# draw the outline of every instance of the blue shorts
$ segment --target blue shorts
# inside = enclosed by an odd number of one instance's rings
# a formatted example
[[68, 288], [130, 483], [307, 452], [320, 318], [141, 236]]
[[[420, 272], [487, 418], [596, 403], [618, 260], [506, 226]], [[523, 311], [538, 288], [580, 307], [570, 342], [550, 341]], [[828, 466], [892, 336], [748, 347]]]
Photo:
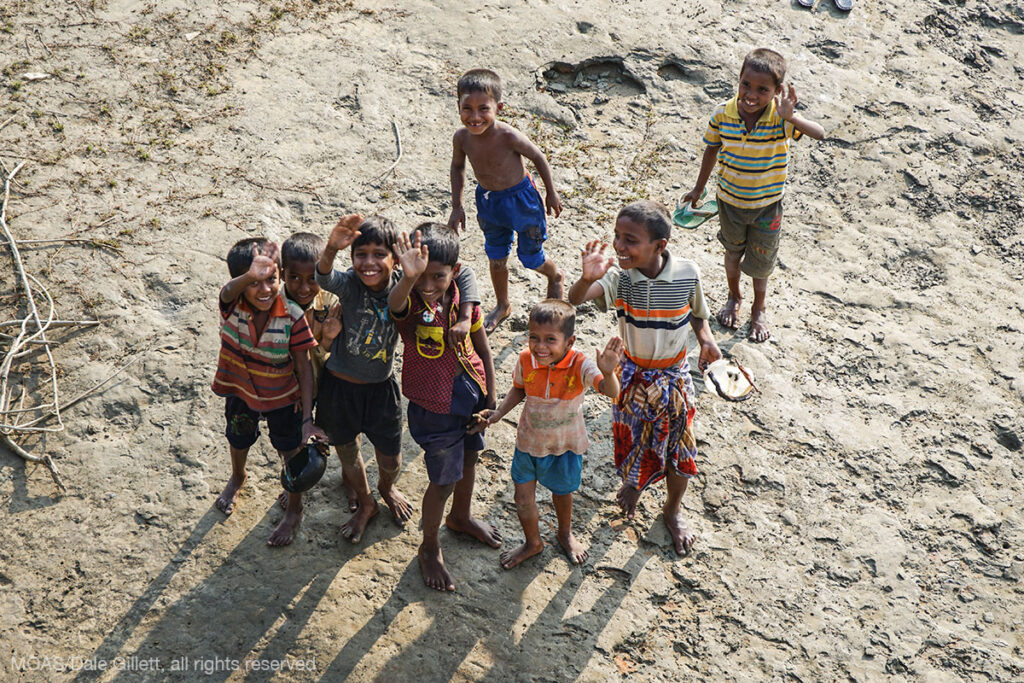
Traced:
[[543, 457], [535, 457], [516, 448], [511, 467], [511, 475], [515, 484], [522, 484], [537, 480], [554, 494], [563, 495], [572, 493], [578, 489], [581, 483], [582, 465], [582, 456], [572, 451], [567, 451], [559, 455], [550, 455]]
[[408, 426], [411, 436], [424, 451], [424, 460], [430, 482], [441, 486], [457, 483], [463, 477], [463, 464], [466, 451], [480, 451], [486, 446], [482, 434], [466, 434], [472, 414], [484, 408], [485, 398], [479, 387], [466, 373], [462, 373], [454, 382], [451, 414], [434, 413], [411, 401], [408, 405]]
[[534, 270], [540, 268], [546, 259], [542, 244], [547, 238], [545, 209], [540, 195], [530, 176], [526, 175], [519, 184], [501, 191], [488, 191], [478, 185], [476, 189], [477, 218], [485, 237], [485, 253], [490, 260], [502, 260], [510, 254], [514, 237], [518, 234], [517, 255], [523, 266]]

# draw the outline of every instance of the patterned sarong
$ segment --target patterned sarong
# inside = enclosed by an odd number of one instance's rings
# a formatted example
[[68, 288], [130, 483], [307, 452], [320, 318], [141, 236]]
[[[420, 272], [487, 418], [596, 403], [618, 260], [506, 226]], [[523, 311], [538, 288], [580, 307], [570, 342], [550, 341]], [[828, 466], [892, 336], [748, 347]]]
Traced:
[[686, 359], [680, 366], [661, 369], [641, 369], [627, 357], [622, 360], [621, 390], [617, 402], [613, 407], [615, 458], [616, 469], [625, 483], [641, 491], [667, 475], [669, 465], [679, 475], [689, 477], [697, 475], [695, 460], [697, 449], [691, 423], [695, 412], [693, 386]]

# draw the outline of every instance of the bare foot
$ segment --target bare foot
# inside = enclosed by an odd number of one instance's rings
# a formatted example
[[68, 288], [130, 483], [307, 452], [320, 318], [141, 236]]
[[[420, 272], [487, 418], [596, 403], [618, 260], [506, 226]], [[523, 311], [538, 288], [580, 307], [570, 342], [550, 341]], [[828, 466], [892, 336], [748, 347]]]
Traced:
[[730, 297], [727, 301], [726, 305], [716, 314], [716, 320], [724, 327], [730, 329], [736, 329], [738, 325], [738, 317], [741, 299]]
[[511, 310], [511, 304], [506, 302], [505, 306], [498, 306], [486, 315], [484, 322], [484, 328], [487, 334], [491, 334], [501, 322], [510, 316]]
[[462, 520], [455, 519], [449, 514], [444, 521], [447, 528], [455, 532], [467, 534], [480, 541], [494, 548], [500, 547], [502, 540], [501, 535], [497, 528], [488, 522], [484, 522], [472, 517]]
[[215, 506], [227, 515], [230, 515], [233, 511], [239, 490], [245, 481], [245, 476], [238, 480], [232, 475], [221, 494], [216, 498]]
[[353, 543], [359, 543], [369, 521], [378, 514], [379, 507], [375, 500], [371, 505], [365, 506], [359, 506], [350, 519], [341, 526], [341, 534]]
[[664, 519], [666, 527], [673, 540], [675, 550], [678, 555], [686, 555], [692, 547], [696, 539], [696, 535], [681, 514], [677, 512], [675, 515], [664, 514]]
[[563, 299], [564, 291], [564, 278], [561, 271], [557, 271], [554, 278], [548, 278], [547, 297], [557, 299]]
[[411, 518], [413, 509], [407, 498], [392, 485], [387, 491], [378, 489], [383, 501], [390, 510], [394, 519], [399, 525], [404, 525]]
[[516, 548], [504, 551], [500, 556], [500, 562], [502, 567], [507, 570], [518, 565], [527, 559], [540, 553], [543, 549], [544, 545], [542, 541], [535, 545], [532, 545], [526, 542]]
[[346, 482], [343, 481], [343, 486], [348, 502], [348, 510], [351, 512], [355, 512], [359, 506], [359, 500], [357, 492]]
[[766, 310], [756, 310], [752, 309], [751, 314], [750, 330], [748, 336], [751, 341], [759, 343], [763, 342], [770, 338], [771, 334], [768, 324]]
[[558, 533], [558, 539], [569, 560], [574, 564], [578, 565], [583, 563], [589, 556], [587, 549], [581, 544], [577, 540], [571, 531], [564, 537]]
[[422, 576], [426, 585], [440, 591], [454, 591], [455, 587], [453, 580], [446, 567], [440, 547], [437, 547], [436, 551], [429, 551], [421, 545], [418, 551], [418, 557]]
[[286, 511], [284, 516], [267, 541], [268, 545], [277, 547], [288, 545], [293, 541], [302, 518], [302, 511], [300, 509], [296, 511]]
[[637, 504], [640, 494], [638, 490], [624, 483], [617, 493], [617, 501], [628, 519], [633, 519], [635, 514]]

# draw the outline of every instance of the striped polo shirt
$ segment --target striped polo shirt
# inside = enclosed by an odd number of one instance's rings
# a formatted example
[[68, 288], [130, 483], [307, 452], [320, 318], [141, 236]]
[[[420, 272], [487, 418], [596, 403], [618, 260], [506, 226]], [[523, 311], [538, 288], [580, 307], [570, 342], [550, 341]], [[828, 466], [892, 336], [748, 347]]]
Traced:
[[691, 332], [690, 327], [691, 315], [706, 320], [710, 314], [705, 300], [697, 264], [690, 260], [674, 258], [667, 250], [665, 264], [655, 278], [648, 278], [637, 269], [622, 270], [614, 265], [600, 281], [605, 296], [596, 300], [602, 309], [616, 311], [620, 336], [623, 340], [627, 356], [638, 366], [645, 369], [654, 369], [678, 366], [685, 360]]
[[777, 114], [774, 99], [766, 108], [749, 134], [738, 112], [737, 97], [716, 107], [703, 138], [705, 144], [712, 147], [721, 146], [718, 156], [719, 172], [718, 199], [738, 208], [754, 209], [770, 205], [783, 197], [787, 173], [790, 139], [798, 140], [803, 134]]
[[279, 293], [270, 309], [268, 322], [261, 336], [257, 340], [252, 310], [242, 295], [232, 302], [220, 303], [223, 322], [221, 330], [221, 346], [216, 374], [212, 386], [214, 393], [222, 397], [235, 396], [241, 399], [254, 411], [267, 412], [296, 403], [300, 396], [291, 353], [315, 347], [316, 343], [312, 335], [301, 307]]
[[534, 457], [563, 454], [568, 451], [583, 455], [589, 445], [582, 409], [586, 390], [589, 385], [598, 390], [603, 377], [595, 362], [583, 353], [570, 348], [565, 357], [556, 364], [546, 366], [538, 364], [529, 349], [521, 352], [513, 373], [513, 385], [525, 392], [525, 405], [518, 423], [516, 448]]

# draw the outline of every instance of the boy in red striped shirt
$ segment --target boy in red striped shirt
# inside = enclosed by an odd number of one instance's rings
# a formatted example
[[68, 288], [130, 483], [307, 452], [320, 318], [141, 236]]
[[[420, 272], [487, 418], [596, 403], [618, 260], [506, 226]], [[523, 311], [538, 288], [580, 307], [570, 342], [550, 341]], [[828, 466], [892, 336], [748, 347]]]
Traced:
[[[326, 434], [312, 422], [313, 374], [309, 352], [316, 344], [300, 306], [286, 298], [279, 290], [278, 245], [261, 238], [249, 238], [237, 242], [228, 253], [227, 262], [232, 279], [221, 289], [219, 299], [223, 321], [217, 371], [212, 386], [214, 393], [225, 398], [226, 435], [230, 447], [232, 474], [215, 505], [226, 514], [231, 514], [240, 488], [246, 479], [245, 466], [249, 449], [259, 436], [258, 422], [261, 417], [266, 419], [271, 442], [284, 461], [293, 456], [311, 439], [326, 440]], [[279, 546], [291, 543], [302, 516], [301, 494], [289, 494], [284, 517], [268, 539], [268, 545]]]

